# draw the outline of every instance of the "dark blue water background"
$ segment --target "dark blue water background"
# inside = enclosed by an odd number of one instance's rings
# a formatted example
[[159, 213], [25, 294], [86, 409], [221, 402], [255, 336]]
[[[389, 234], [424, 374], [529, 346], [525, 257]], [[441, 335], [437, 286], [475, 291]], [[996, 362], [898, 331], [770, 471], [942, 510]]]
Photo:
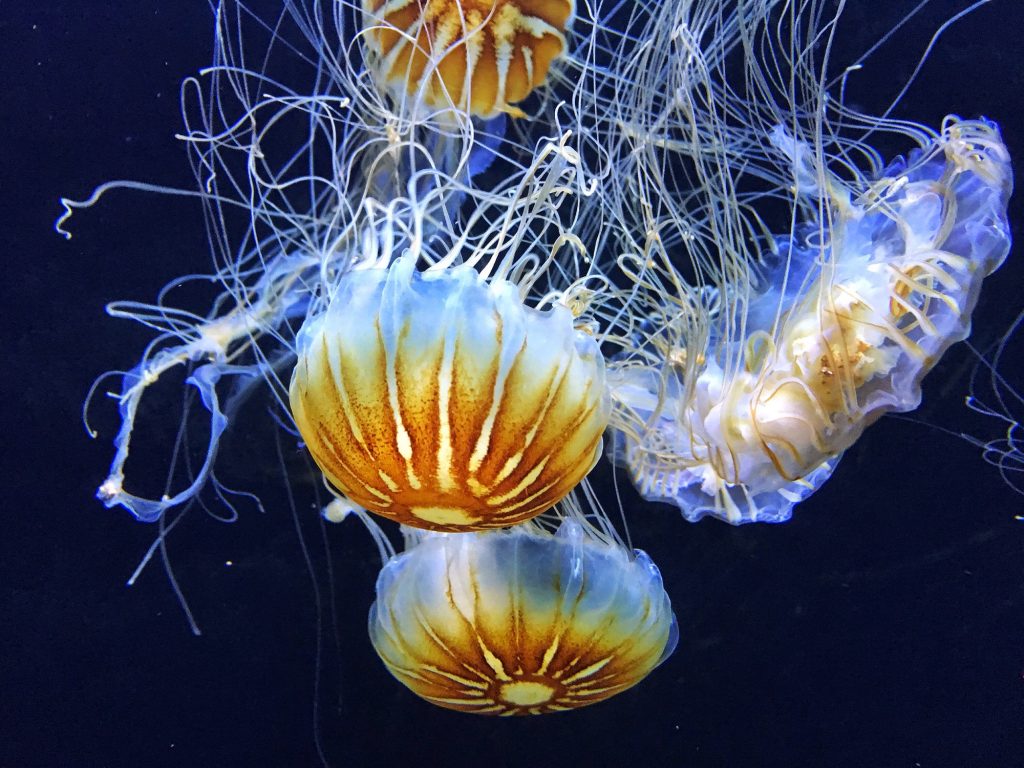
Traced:
[[[123, 585], [155, 531], [93, 500], [94, 488], [105, 474], [115, 422], [110, 408], [98, 421], [103, 438], [89, 441], [79, 422], [80, 403], [95, 374], [132, 364], [148, 333], [103, 315], [103, 304], [116, 297], [149, 301], [169, 278], [209, 265], [199, 207], [192, 201], [121, 193], [74, 220], [74, 239], [67, 243], [51, 230], [60, 195], [84, 196], [103, 179], [132, 178], [191, 186], [184, 150], [176, 140], [179, 81], [210, 61], [211, 15], [201, 0], [5, 1], [0, 5], [0, 226], [3, 462], [0, 540], [0, 766], [303, 766], [316, 764], [313, 704], [324, 749], [335, 765], [548, 766], [977, 766], [1024, 766], [1024, 523], [1013, 520], [1024, 506], [968, 443], [929, 428], [926, 423], [995, 437], [995, 425], [973, 418], [961, 404], [975, 359], [962, 344], [929, 377], [915, 422], [884, 418], [850, 451], [833, 478], [784, 525], [734, 528], [712, 521], [688, 526], [673, 509], [627, 497], [634, 538], [660, 565], [679, 618], [682, 639], [674, 656], [639, 687], [605, 704], [563, 716], [498, 721], [450, 713], [420, 702], [388, 676], [366, 640], [365, 619], [379, 562], [365, 533], [353, 523], [329, 529], [339, 640], [328, 626], [320, 669], [315, 664], [318, 613], [296, 530], [274, 476], [275, 459], [246, 446], [249, 426], [233, 444], [244, 466], [264, 475], [267, 510], [225, 527], [196, 514], [174, 535], [171, 561], [205, 634], [192, 636], [161, 568], [150, 568], [131, 590]], [[1019, 165], [1024, 162], [1024, 103], [1020, 62], [1024, 13], [1018, 0], [997, 0], [948, 32], [899, 109], [901, 115], [936, 125], [946, 111], [998, 120]], [[857, 84], [864, 104], [909, 74], [933, 27], [957, 4], [935, 1], [929, 17], [878, 53]], [[976, 317], [976, 344], [993, 343], [1024, 304], [1024, 255], [1020, 248], [986, 285]], [[912, 4], [849, 0], [865, 43]], [[300, 519], [321, 591], [328, 583], [319, 523], [311, 512]], [[1023, 386], [1021, 337], [1006, 372]], [[1018, 244], [1024, 215], [1019, 194], [1012, 209]]]

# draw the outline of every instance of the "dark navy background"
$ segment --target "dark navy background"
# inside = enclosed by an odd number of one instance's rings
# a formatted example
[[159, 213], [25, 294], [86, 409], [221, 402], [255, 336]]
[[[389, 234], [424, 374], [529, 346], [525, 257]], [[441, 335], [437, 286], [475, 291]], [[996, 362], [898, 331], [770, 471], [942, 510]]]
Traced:
[[[94, 501], [94, 488], [105, 474], [115, 422], [109, 403], [99, 409], [100, 440], [89, 441], [80, 423], [80, 404], [95, 374], [133, 364], [149, 333], [102, 313], [111, 298], [149, 300], [172, 277], [209, 266], [199, 208], [193, 201], [120, 192], [72, 220], [74, 239], [67, 243], [52, 231], [60, 195], [85, 197], [99, 181], [124, 177], [191, 187], [185, 152], [177, 141], [179, 81], [210, 61], [211, 18], [202, 0], [4, 1], [0, 8], [0, 238], [3, 398], [3, 495], [0, 531], [0, 766], [315, 766], [314, 706], [318, 702], [320, 739], [333, 765], [461, 765], [1003, 767], [1024, 766], [1024, 554], [1024, 498], [1011, 492], [971, 445], [925, 424], [996, 438], [998, 425], [973, 418], [961, 404], [975, 358], [960, 344], [927, 380], [925, 406], [911, 419], [883, 418], [848, 454], [833, 478], [786, 525], [734, 528], [712, 521], [688, 526], [673, 509], [627, 500], [634, 539], [659, 563], [681, 624], [676, 654], [636, 689], [590, 710], [535, 719], [495, 720], [446, 712], [420, 702], [390, 678], [370, 648], [364, 624], [378, 563], [368, 536], [353, 522], [328, 529], [340, 632], [318, 627], [314, 593], [294, 522], [273, 476], [273, 458], [255, 407], [233, 446], [268, 502], [265, 515], [249, 510], [231, 527], [196, 514], [170, 539], [172, 563], [205, 634], [192, 637], [160, 565], [151, 566], [133, 589], [123, 586], [155, 531]], [[1024, 162], [1024, 91], [1020, 63], [1024, 10], [1018, 0], [997, 0], [946, 33], [898, 113], [934, 125], [948, 111], [997, 119], [1020, 167]], [[957, 4], [935, 0], [928, 14], [875, 56], [853, 94], [869, 104], [875, 86], [887, 93], [908, 75], [934, 26]], [[974, 339], [982, 347], [998, 338], [1024, 304], [1024, 254], [1020, 247], [983, 290]], [[850, 0], [847, 13], [867, 43], [914, 3]], [[299, 517], [321, 591], [329, 585], [318, 519], [310, 511]], [[1024, 335], [1005, 371], [1023, 388]], [[1024, 215], [1019, 194], [1012, 208], [1018, 244]], [[314, 658], [318, 635], [327, 643], [319, 671]]]

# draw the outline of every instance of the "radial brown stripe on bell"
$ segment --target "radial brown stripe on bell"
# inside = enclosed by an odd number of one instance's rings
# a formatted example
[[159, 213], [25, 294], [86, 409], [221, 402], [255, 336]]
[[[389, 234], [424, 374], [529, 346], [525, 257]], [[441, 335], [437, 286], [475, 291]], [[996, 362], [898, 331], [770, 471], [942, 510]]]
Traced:
[[401, 332], [394, 354], [395, 359], [394, 402], [397, 407], [397, 419], [408, 436], [409, 446], [409, 463], [412, 467], [412, 474], [420, 485], [430, 485], [437, 482], [439, 441], [438, 426], [438, 417], [442, 386], [441, 377], [443, 350], [440, 346], [417, 345], [415, 339], [408, 338], [412, 330], [407, 326], [411, 319], [407, 319]]
[[[380, 399], [369, 408], [358, 398], [354, 399], [347, 389], [354, 385], [353, 377], [342, 377], [338, 373], [344, 363], [332, 362], [326, 340], [320, 337], [307, 355], [300, 358], [293, 380], [304, 382], [302, 397], [293, 398], [292, 407], [296, 423], [305, 426], [302, 433], [312, 454], [327, 474], [336, 478], [339, 486], [361, 485], [365, 495], [385, 504], [390, 502], [388, 483], [380, 470], [381, 464], [395, 463], [396, 457], [392, 441], [374, 433], [372, 420], [368, 421], [364, 415], [384, 407]], [[364, 356], [369, 370], [373, 367], [372, 353]]]
[[377, 600], [371, 610], [369, 626], [372, 644], [393, 675], [416, 694], [442, 707], [483, 714], [513, 715], [555, 712], [599, 702], [632, 686], [649, 673], [675, 646], [674, 617], [656, 568], [642, 552], [634, 556], [619, 545], [593, 540], [576, 523], [566, 523], [557, 535], [523, 529], [445, 537], [431, 535], [385, 565], [377, 582]]
[[422, 275], [401, 259], [389, 269], [354, 272], [344, 278], [326, 313], [308, 322], [300, 334], [298, 360], [289, 390], [293, 415], [311, 453], [329, 481], [357, 505], [409, 525], [443, 531], [461, 531], [506, 526], [534, 517], [554, 505], [586, 475], [597, 460], [608, 416], [603, 359], [593, 339], [573, 329], [573, 315], [563, 306], [542, 313], [522, 305], [516, 287], [504, 281], [484, 281], [469, 267]]
[[491, 117], [503, 111], [520, 117], [523, 113], [513, 106], [546, 81], [552, 62], [566, 52], [565, 34], [574, 12], [574, 2], [570, 0], [364, 0], [364, 22], [370, 65], [379, 81], [399, 93], [417, 97], [430, 107], [453, 106], [476, 116]]

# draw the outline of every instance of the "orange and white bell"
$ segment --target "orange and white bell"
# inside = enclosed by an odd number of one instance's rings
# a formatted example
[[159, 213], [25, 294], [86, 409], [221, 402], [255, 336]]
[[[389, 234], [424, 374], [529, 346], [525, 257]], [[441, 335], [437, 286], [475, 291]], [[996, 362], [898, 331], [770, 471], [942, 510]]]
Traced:
[[443, 531], [464, 531], [508, 526], [531, 518], [550, 508], [582, 480], [598, 459], [610, 410], [605, 392], [603, 358], [595, 339], [576, 329], [570, 309], [558, 305], [541, 312], [523, 305], [515, 285], [503, 280], [486, 281], [468, 265], [426, 274], [416, 271], [412, 260], [400, 259], [387, 269], [353, 271], [343, 278], [325, 313], [308, 321], [298, 336], [298, 360], [290, 386], [290, 407], [301, 435], [328, 480], [350, 500], [372, 512], [414, 527]]
[[364, 28], [371, 69], [379, 82], [432, 107], [452, 106], [464, 112], [486, 118], [505, 112], [519, 116], [523, 113], [514, 106], [546, 81], [551, 63], [564, 54], [566, 47], [565, 32], [574, 12], [574, 0], [364, 0]]

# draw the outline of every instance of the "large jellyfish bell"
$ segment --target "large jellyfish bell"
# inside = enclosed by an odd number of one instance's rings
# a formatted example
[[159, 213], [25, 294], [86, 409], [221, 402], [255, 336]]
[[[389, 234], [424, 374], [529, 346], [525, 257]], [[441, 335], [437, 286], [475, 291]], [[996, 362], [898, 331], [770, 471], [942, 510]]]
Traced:
[[402, 258], [386, 269], [355, 270], [344, 276], [324, 314], [307, 321], [298, 338], [298, 362], [291, 381], [290, 398], [294, 420], [318, 465], [336, 488], [365, 509], [415, 527], [454, 531], [509, 526], [548, 510], [582, 480], [598, 459], [608, 418], [603, 359], [594, 339], [576, 328], [569, 308], [557, 304], [543, 311], [524, 306], [515, 285], [503, 279], [486, 280], [470, 265], [434, 272], [418, 273], [412, 259]]

